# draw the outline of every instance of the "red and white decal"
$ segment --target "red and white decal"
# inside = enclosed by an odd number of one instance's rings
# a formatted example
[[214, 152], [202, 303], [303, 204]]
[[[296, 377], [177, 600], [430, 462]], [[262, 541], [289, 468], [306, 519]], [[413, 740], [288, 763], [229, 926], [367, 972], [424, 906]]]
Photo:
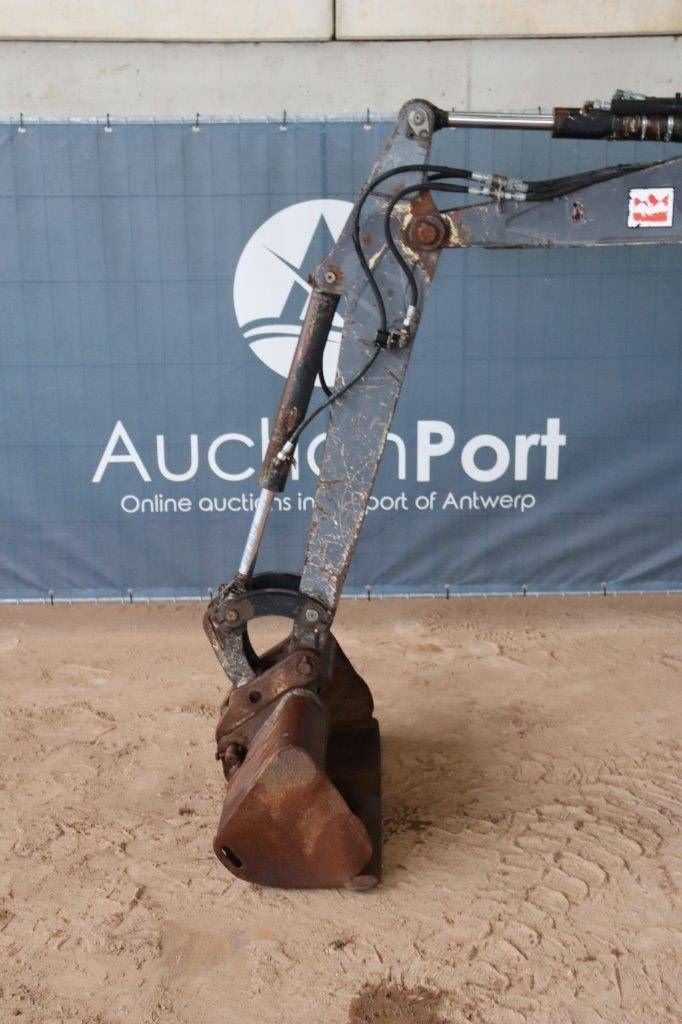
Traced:
[[674, 187], [640, 189], [630, 189], [629, 198], [628, 227], [671, 227], [673, 223]]

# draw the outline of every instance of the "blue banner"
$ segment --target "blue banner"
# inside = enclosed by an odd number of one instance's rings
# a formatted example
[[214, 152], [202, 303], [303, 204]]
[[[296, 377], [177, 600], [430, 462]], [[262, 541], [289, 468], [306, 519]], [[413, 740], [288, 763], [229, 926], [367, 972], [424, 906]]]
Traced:
[[[319, 123], [265, 123], [149, 124], [46, 124], [0, 127], [0, 591], [1, 599], [199, 596], [233, 575], [258, 493], [258, 467], [308, 299], [307, 274], [337, 236], [388, 130], [386, 125]], [[598, 590], [682, 589], [682, 384], [679, 292], [682, 250], [648, 247], [525, 252], [473, 250], [443, 254], [347, 588], [349, 593], [445, 593]], [[552, 141], [539, 133], [454, 132], [437, 139], [434, 160], [538, 179], [621, 162], [663, 157], [678, 147]], [[266, 569], [300, 570], [325, 425], [315, 423], [301, 441], [294, 478], [278, 501], [259, 564]], [[340, 307], [326, 351], [326, 377], [333, 377], [343, 313]]]

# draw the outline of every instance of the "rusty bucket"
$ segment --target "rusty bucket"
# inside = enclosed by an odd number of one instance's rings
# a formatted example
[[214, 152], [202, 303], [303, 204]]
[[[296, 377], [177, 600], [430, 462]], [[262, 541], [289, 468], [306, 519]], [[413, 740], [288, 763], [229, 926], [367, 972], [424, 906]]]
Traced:
[[[233, 684], [222, 707], [216, 734], [218, 758], [222, 763], [226, 781], [225, 798], [213, 846], [219, 861], [237, 877], [256, 884], [283, 887], [329, 887], [372, 888], [380, 878], [380, 740], [369, 689], [351, 665], [332, 634], [324, 631], [324, 609], [314, 609], [316, 629], [306, 629], [303, 644], [292, 636], [259, 657], [248, 640], [248, 621], [268, 614], [297, 618], [302, 612], [297, 577], [281, 574], [254, 576], [245, 592], [226, 589], [210, 605], [203, 620], [207, 635]], [[309, 599], [303, 612], [312, 618]]]

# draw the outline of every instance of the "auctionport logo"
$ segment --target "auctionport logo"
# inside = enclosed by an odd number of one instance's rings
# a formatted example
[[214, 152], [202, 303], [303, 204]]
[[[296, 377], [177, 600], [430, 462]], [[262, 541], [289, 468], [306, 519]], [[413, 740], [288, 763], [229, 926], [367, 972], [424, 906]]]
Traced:
[[[233, 295], [236, 318], [246, 341], [259, 360], [282, 377], [287, 376], [308, 304], [311, 288], [306, 279], [314, 267], [328, 252], [341, 233], [352, 206], [350, 202], [334, 199], [315, 199], [294, 204], [279, 211], [261, 225], [245, 245], [236, 268]], [[336, 313], [325, 352], [323, 369], [326, 381], [334, 381], [343, 319]]]

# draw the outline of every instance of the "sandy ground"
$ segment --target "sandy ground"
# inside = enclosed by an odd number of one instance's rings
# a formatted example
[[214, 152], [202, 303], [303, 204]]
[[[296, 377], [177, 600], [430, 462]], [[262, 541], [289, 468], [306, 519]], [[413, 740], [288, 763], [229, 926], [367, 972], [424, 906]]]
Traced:
[[0, 608], [0, 674], [3, 724], [0, 753], [0, 1020], [84, 1024], [183, 1022], [194, 1024], [466, 1024], [652, 1024], [682, 1019], [681, 817], [682, 601], [678, 597], [345, 602], [338, 621], [338, 638], [373, 688], [385, 740], [385, 880], [373, 893], [279, 891], [255, 888], [231, 878], [213, 857], [210, 844], [223, 793], [211, 739], [224, 678], [201, 631], [199, 605], [10, 607]]

